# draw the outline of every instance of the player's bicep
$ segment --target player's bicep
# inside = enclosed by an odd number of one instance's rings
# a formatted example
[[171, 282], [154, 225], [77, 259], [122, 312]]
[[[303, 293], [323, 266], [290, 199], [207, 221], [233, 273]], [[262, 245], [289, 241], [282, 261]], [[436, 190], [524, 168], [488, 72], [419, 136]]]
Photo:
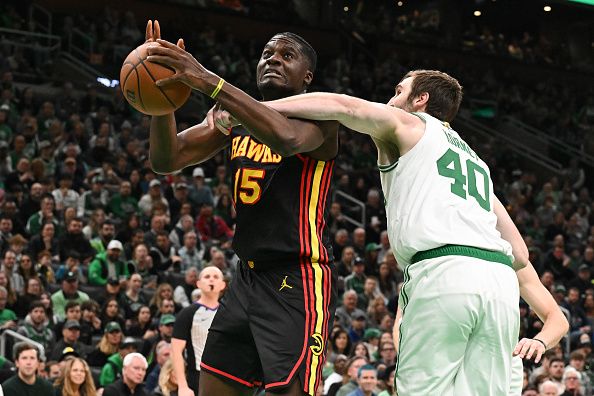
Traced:
[[229, 144], [229, 137], [223, 134], [216, 129], [210, 126], [206, 122], [202, 122], [183, 131], [177, 135], [178, 143], [178, 152], [175, 159], [176, 163], [176, 169], [181, 169], [188, 166], [208, 160]]
[[401, 118], [406, 116], [405, 112], [399, 109], [380, 103], [371, 102], [356, 98], [348, 97], [345, 105], [349, 110], [342, 115], [339, 120], [342, 124], [351, 129], [367, 134], [376, 139], [388, 142], [392, 142], [396, 143], [396, 134], [402, 123]]

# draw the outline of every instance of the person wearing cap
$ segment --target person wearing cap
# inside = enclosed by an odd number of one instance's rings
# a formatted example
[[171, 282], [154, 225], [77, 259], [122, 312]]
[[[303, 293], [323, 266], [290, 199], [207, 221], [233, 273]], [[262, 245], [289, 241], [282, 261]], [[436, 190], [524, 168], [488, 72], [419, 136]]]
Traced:
[[57, 341], [50, 355], [50, 360], [59, 360], [63, 353], [63, 351], [66, 347], [70, 347], [82, 357], [86, 357], [87, 353], [90, 351], [91, 347], [81, 343], [79, 340], [80, 334], [80, 323], [76, 320], [67, 320], [64, 324], [62, 331], [62, 335], [61, 339]]
[[109, 201], [109, 191], [105, 188], [105, 181], [103, 177], [99, 175], [96, 175], [91, 178], [91, 188], [83, 193], [79, 201], [77, 216], [89, 218], [95, 209], [106, 209]]
[[363, 337], [365, 329], [367, 324], [368, 318], [366, 314], [361, 311], [354, 311], [351, 316], [351, 321], [350, 325], [348, 329], [348, 334], [350, 339], [353, 344], [359, 342]]
[[106, 324], [104, 328], [104, 333], [101, 339], [95, 348], [87, 357], [87, 361], [91, 367], [102, 367], [106, 364], [109, 357], [118, 352], [120, 344], [122, 343], [123, 338], [123, 334], [121, 326], [117, 321], [111, 321]]
[[51, 299], [54, 313], [61, 321], [65, 318], [65, 310], [66, 306], [69, 301], [74, 301], [80, 304], [91, 299], [89, 297], [85, 292], [78, 290], [79, 283], [78, 282], [78, 274], [69, 270], [65, 275], [61, 283], [61, 289], [51, 295]]
[[138, 206], [144, 216], [149, 217], [151, 216], [153, 207], [156, 202], [158, 202], [162, 204], [166, 210], [168, 217], [169, 215], [169, 204], [163, 195], [161, 183], [158, 179], [155, 178], [149, 182], [149, 189], [147, 193], [142, 196], [138, 203]]
[[205, 204], [214, 205], [214, 201], [213, 194], [211, 187], [206, 184], [205, 179], [205, 173], [203, 167], [197, 167], [193, 169], [192, 174], [193, 182], [189, 189], [188, 193], [190, 201], [198, 208]]
[[152, 369], [155, 354], [155, 350], [158, 343], [163, 340], [170, 343], [172, 338], [174, 325], [176, 318], [173, 314], [163, 314], [160, 318], [158, 324], [158, 333], [152, 337], [145, 339], [143, 343], [142, 350], [143, 355], [147, 357], [147, 360]]
[[113, 278], [120, 279], [129, 277], [128, 267], [124, 261], [119, 258], [123, 249], [123, 246], [121, 242], [117, 240], [111, 240], [107, 246], [107, 251], [96, 255], [89, 267], [89, 284], [93, 285], [106, 286], [108, 278]]
[[180, 215], [181, 209], [184, 204], [189, 204], [192, 208], [192, 215], [196, 214], [195, 213], [193, 204], [189, 198], [189, 190], [188, 185], [183, 179], [172, 185], [173, 193], [173, 197], [169, 198], [171, 217], [174, 223], [176, 222]]
[[138, 213], [138, 200], [132, 196], [132, 187], [130, 181], [122, 181], [119, 188], [119, 192], [115, 193], [111, 198], [107, 206], [107, 211], [123, 221], [129, 218], [131, 214]]
[[366, 278], [365, 271], [365, 260], [357, 255], [354, 260], [352, 267], [352, 273], [345, 278], [345, 290], [354, 290], [358, 294], [364, 293], [364, 286]]
[[103, 387], [113, 383], [121, 377], [124, 359], [129, 354], [137, 351], [138, 343], [137, 339], [130, 337], [125, 337], [120, 344], [117, 352], [111, 355], [103, 367], [100, 374], [99, 385]]

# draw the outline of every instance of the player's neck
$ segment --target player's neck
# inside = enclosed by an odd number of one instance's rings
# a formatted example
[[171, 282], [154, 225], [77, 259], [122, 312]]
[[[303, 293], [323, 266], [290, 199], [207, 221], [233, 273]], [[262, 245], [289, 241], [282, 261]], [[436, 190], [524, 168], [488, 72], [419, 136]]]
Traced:
[[198, 301], [197, 302], [202, 305], [212, 309], [217, 308], [219, 304], [218, 301], [218, 295], [214, 296], [212, 296], [202, 295]]

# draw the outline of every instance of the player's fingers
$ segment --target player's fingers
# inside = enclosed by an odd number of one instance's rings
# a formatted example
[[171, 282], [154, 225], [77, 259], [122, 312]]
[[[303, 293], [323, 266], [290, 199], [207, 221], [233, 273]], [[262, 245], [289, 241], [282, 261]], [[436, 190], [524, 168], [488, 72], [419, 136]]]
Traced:
[[152, 41], [153, 35], [153, 25], [152, 20], [148, 20], [146, 28], [145, 36], [145, 40], [148, 41]]
[[540, 348], [538, 350], [534, 361], [536, 362], [534, 363], [539, 363], [543, 354], [543, 352]]
[[171, 49], [178, 52], [183, 49], [166, 40], [161, 39], [157, 39], [156, 41], [163, 46]]
[[154, 27], [153, 36], [155, 40], [161, 38], [160, 27], [158, 20], [155, 20], [154, 25]]
[[530, 360], [535, 353], [539, 346], [534, 344], [536, 343], [532, 342], [527, 352], [526, 357], [527, 360]]
[[524, 358], [530, 347], [530, 342], [525, 342], [527, 343], [524, 343], [520, 352], [519, 355], [522, 358]]
[[181, 74], [177, 74], [177, 73], [172, 76], [161, 79], [156, 81], [155, 84], [160, 87], [163, 86], [165, 86], [174, 82], [180, 81], [182, 78]]
[[180, 48], [185, 50], [185, 46], [184, 41], [181, 37], [179, 40], [178, 38], [177, 46], [180, 47]]
[[514, 355], [518, 355], [520, 352], [523, 346], [526, 342], [526, 338], [522, 338], [517, 344], [513, 352]]

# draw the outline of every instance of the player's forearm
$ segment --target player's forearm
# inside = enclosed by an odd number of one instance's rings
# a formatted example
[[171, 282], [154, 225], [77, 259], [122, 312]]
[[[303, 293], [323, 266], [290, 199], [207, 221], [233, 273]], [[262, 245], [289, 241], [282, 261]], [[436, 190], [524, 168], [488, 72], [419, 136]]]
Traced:
[[150, 143], [149, 154], [151, 165], [155, 172], [163, 174], [170, 173], [176, 170], [175, 163], [176, 154], [178, 151], [177, 128], [174, 114], [169, 114], [162, 116], [153, 116], [151, 120], [149, 142]]
[[528, 249], [519, 231], [513, 222], [507, 211], [500, 201], [496, 197], [494, 204], [494, 210], [497, 217], [497, 223], [496, 228], [500, 233], [502, 238], [510, 243], [512, 247], [512, 253], [514, 257], [514, 269], [518, 270], [524, 268], [529, 262], [529, 258]]
[[402, 311], [400, 307], [398, 307], [397, 310], [392, 333], [394, 345], [395, 345], [396, 350], [398, 350], [399, 342], [399, 332], [400, 324], [402, 317]]
[[185, 347], [185, 342], [177, 339], [172, 339], [172, 348], [171, 355], [173, 372], [175, 373], [179, 387], [188, 387], [187, 381], [185, 373], [185, 363], [183, 357], [183, 350]]
[[533, 338], [539, 339], [544, 342], [548, 350], [558, 343], [568, 331], [569, 327], [567, 320], [561, 311], [557, 310], [550, 313], [546, 319], [542, 319], [544, 324], [542, 330], [536, 335]]

